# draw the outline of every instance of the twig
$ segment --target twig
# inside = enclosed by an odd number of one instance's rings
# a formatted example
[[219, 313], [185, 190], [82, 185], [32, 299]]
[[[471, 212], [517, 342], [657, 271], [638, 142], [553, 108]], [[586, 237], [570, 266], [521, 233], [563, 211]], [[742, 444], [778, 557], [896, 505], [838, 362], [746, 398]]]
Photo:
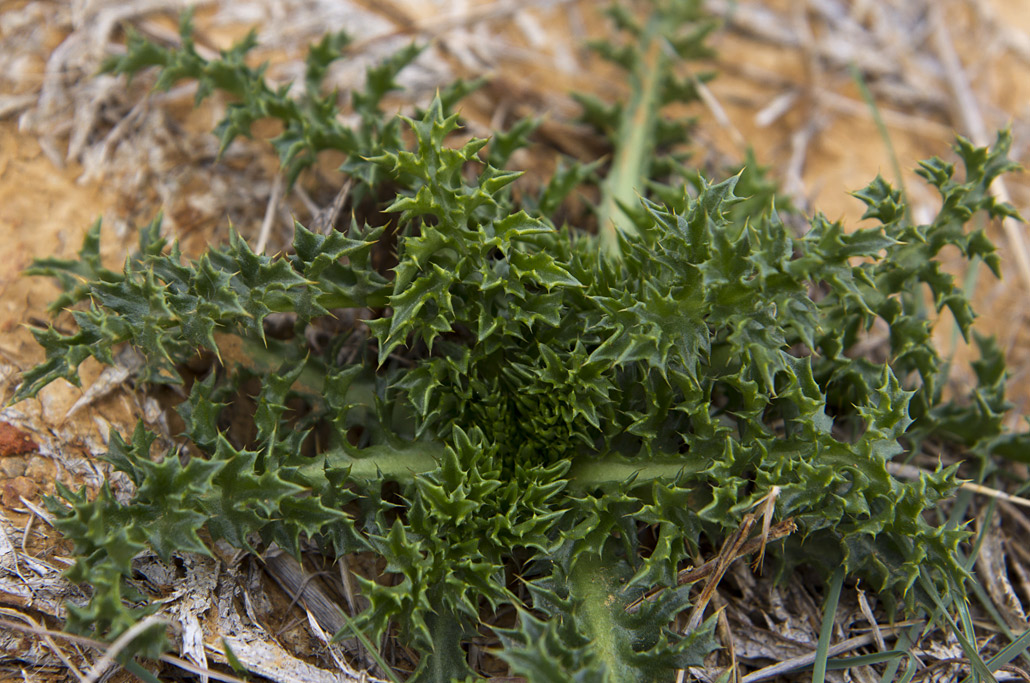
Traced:
[[305, 206], [310, 215], [310, 220], [313, 221], [316, 215], [320, 212], [320, 208], [298, 182], [293, 185], [293, 190]]
[[17, 95], [8, 95], [0, 96], [0, 120], [11, 115], [18, 114], [36, 103], [37, 97], [34, 93]]
[[[1025, 629], [1027, 624], [1027, 614], [1010, 580], [1001, 529], [1001, 519], [999, 515], [989, 514], [989, 508], [983, 508], [976, 517], [976, 533], [982, 539], [975, 559], [981, 581], [1000, 616], [1013, 630], [1018, 631]], [[1006, 542], [1004, 545], [1013, 546], [1012, 542]]]
[[348, 49], [348, 54], [360, 53], [368, 48], [371, 44], [406, 35], [419, 35], [427, 37], [435, 37], [456, 29], [463, 28], [488, 21], [507, 18], [530, 7], [544, 5], [552, 9], [558, 6], [572, 3], [575, 0], [503, 0], [471, 9], [438, 16], [431, 20], [417, 20], [403, 7], [396, 3], [380, 0], [375, 3], [377, 11], [386, 13], [390, 20], [399, 25], [399, 28], [353, 43]]
[[[725, 541], [719, 555], [714, 559], [715, 567], [709, 576], [695, 605], [684, 629], [684, 633], [691, 633], [697, 630], [701, 623], [705, 609], [715, 595], [715, 591], [724, 574], [737, 557], [757, 519], [754, 513], [747, 513], [737, 530]], [[761, 542], [759, 563], [764, 555], [765, 545], [768, 538], [768, 529], [767, 525], [757, 540]], [[767, 512], [770, 507], [769, 501], [774, 502], [779, 490], [777, 486], [770, 493], [762, 502], [766, 503]], [[686, 669], [678, 669], [676, 683], [683, 683], [686, 675]]]
[[25, 499], [23, 496], [19, 496], [20, 501], [25, 505], [28, 510], [38, 517], [48, 525], [53, 527], [53, 519], [48, 513], [38, 506]]
[[[146, 114], [151, 104], [151, 94], [147, 93], [122, 117], [105, 138], [99, 150], [95, 155], [91, 154], [88, 160], [88, 168], [84, 171], [80, 182], [87, 182], [102, 175], [104, 165], [109, 163], [112, 157], [115, 146], [125, 138], [132, 130], [132, 126]], [[93, 126], [92, 121], [88, 127], [80, 127], [82, 139], [80, 143], [73, 139], [69, 144], [69, 150], [67, 156], [69, 160], [79, 158], [85, 148], [85, 140]]]
[[795, 88], [791, 88], [773, 98], [769, 103], [755, 114], [753, 118], [755, 125], [759, 128], [765, 128], [771, 125], [785, 114], [793, 107], [797, 100], [800, 92]]
[[804, 186], [803, 173], [808, 146], [823, 124], [817, 117], [813, 117], [803, 126], [792, 134], [790, 139], [791, 155], [784, 173], [784, 192], [800, 207], [805, 207], [808, 203]]
[[316, 580], [320, 574], [308, 574], [292, 556], [279, 550], [274, 550], [265, 554], [261, 559], [268, 573], [291, 598], [290, 608], [299, 602], [313, 613], [320, 626], [327, 632], [337, 633], [347, 625], [339, 615], [339, 606], [325, 592]]
[[[757, 537], [749, 540], [737, 551], [736, 558], [756, 552], [768, 542], [788, 536], [798, 529], [792, 518], [790, 518], [771, 526], [767, 538]], [[695, 582], [709, 575], [715, 568], [717, 560], [713, 559], [697, 568], [681, 571], [677, 578], [677, 584], [682, 585]]]
[[793, 27], [799, 46], [804, 54], [807, 73], [805, 89], [810, 110], [808, 118], [803, 126], [791, 135], [791, 155], [785, 171], [784, 190], [800, 208], [808, 206], [803, 175], [808, 149], [812, 141], [825, 126], [826, 117], [820, 100], [815, 95], [821, 88], [825, 80], [817, 44], [807, 18], [803, 2], [794, 6]]
[[986, 126], [960, 58], [955, 49], [940, 6], [937, 2], [929, 2], [928, 7], [928, 15], [933, 32], [932, 36], [936, 50], [944, 68], [944, 74], [953, 95], [956, 115], [961, 126], [977, 145], [987, 145]]
[[734, 145], [742, 152], [746, 150], [748, 146], [747, 141], [739, 130], [734, 124], [712, 91], [694, 74], [690, 74], [691, 81], [701, 101], [711, 113], [720, 127], [727, 131]]
[[27, 554], [27, 544], [32, 526], [35, 519], [34, 515], [28, 515], [24, 530], [23, 531], [21, 543], [22, 552]]
[[1006, 501], [1002, 500], [1000, 504], [1001, 509], [1008, 513], [1015, 522], [1024, 529], [1025, 534], [1030, 535], [1030, 521], [1023, 512], [1016, 507]]
[[729, 669], [732, 673], [732, 683], [740, 683], [741, 677], [734, 639], [733, 635], [725, 609], [723, 609], [726, 603], [722, 596], [716, 595], [715, 598], [720, 602], [716, 606], [719, 611], [718, 616], [717, 629], [730, 660]]
[[1024, 598], [1030, 599], [1030, 575], [1025, 567], [1030, 561], [1030, 553], [1017, 543], [1009, 544], [1013, 555], [1018, 555], [1022, 562], [1012, 561], [1010, 564], [1011, 570], [1015, 573], [1018, 580], [1019, 587], [1023, 594]]
[[103, 655], [92, 668], [88, 676], [84, 679], [84, 683], [96, 683], [99, 679], [115, 662], [115, 658], [141, 634], [152, 626], [164, 623], [162, 619], [156, 615], [151, 615], [136, 623], [119, 636], [115, 641], [108, 646]]
[[[35, 593], [30, 585], [21, 571], [17, 550], [11, 542], [3, 524], [0, 524], [0, 561], [9, 554], [14, 572], [29, 591], [34, 600]], [[6, 517], [0, 509], [0, 521], [7, 522]]]
[[[344, 590], [344, 595], [350, 615], [354, 615], [359, 611], [356, 600], [356, 596], [348, 560], [346, 555], [341, 555], [339, 562], [339, 570], [341, 582]], [[358, 656], [364, 659], [366, 655], [363, 645], [358, 638], [358, 648], [357, 652]]]
[[258, 254], [264, 254], [266, 249], [271, 229], [283, 191], [283, 173], [277, 172], [272, 186], [271, 195], [269, 199], [261, 226], [258, 240], [254, 250]]
[[346, 201], [348, 197], [353, 183], [352, 179], [348, 178], [342, 185], [330, 205], [323, 209], [314, 213], [309, 230], [316, 233], [327, 235], [331, 233]]
[[[756, 3], [743, 3], [730, 0], [705, 0], [704, 6], [707, 11], [725, 19], [730, 26], [741, 33], [761, 41], [790, 48], [801, 47], [802, 39], [794, 25], [780, 13], [760, 6]], [[882, 54], [877, 45], [867, 42], [857, 45], [849, 45], [842, 42], [820, 41], [811, 45], [817, 57], [836, 67], [846, 66], [853, 61], [857, 62], [864, 72], [881, 76], [898, 73], [898, 65]]]

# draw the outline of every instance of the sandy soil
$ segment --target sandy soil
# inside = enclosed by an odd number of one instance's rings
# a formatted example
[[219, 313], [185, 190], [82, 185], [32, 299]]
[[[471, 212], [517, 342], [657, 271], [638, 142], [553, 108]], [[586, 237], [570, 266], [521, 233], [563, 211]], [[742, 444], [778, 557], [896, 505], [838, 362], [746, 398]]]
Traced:
[[[188, 93], [147, 110], [146, 121], [172, 120], [179, 137], [159, 159], [152, 151], [116, 147], [116, 155], [150, 161], [137, 179], [122, 171], [89, 174], [81, 159], [61, 160], [69, 144], [69, 130], [52, 136], [17, 121], [32, 105], [20, 106], [0, 118], [0, 374], [0, 399], [8, 400], [21, 372], [44, 358], [26, 326], [47, 320], [46, 306], [58, 290], [45, 279], [21, 277], [36, 256], [73, 256], [90, 224], [100, 215], [113, 225], [102, 242], [105, 259], [116, 265], [134, 241], [126, 226], [164, 208], [170, 231], [183, 237], [188, 252], [225, 238], [229, 220], [245, 235], [255, 236], [273, 185], [274, 161], [260, 144], [242, 144], [219, 165], [211, 162], [213, 143], [206, 134], [222, 105], [218, 101], [193, 112]], [[856, 226], [863, 207], [846, 193], [861, 188], [878, 173], [895, 178], [887, 146], [851, 72], [813, 47], [832, 36], [815, 8], [803, 15], [785, 1], [761, 3], [782, 13], [798, 40], [793, 44], [779, 43], [733, 23], [713, 37], [720, 77], [711, 84], [711, 103], [691, 108], [699, 118], [700, 162], [739, 158], [747, 142], [795, 196], [813, 210]], [[0, 522], [20, 534], [32, 517], [28, 503], [38, 505], [58, 477], [69, 484], [98, 485], [103, 470], [90, 464], [113, 428], [129, 432], [137, 419], [160, 421], [159, 407], [119, 382], [86, 408], [67, 415], [84, 390], [58, 381], [35, 399], [6, 410], [4, 420], [20, 429], [7, 435], [15, 444], [27, 434], [37, 446], [0, 448]], [[466, 30], [436, 54], [440, 73], [476, 74], [460, 51], [484, 31], [510, 37], [511, 50], [484, 57], [483, 70], [510, 84], [520, 99], [477, 95], [468, 104], [473, 124], [485, 127], [498, 107], [516, 108], [527, 101], [540, 110], [568, 111], [567, 89], [585, 86], [603, 94], [619, 90], [610, 70], [569, 44], [570, 38], [597, 32], [605, 25], [590, 2], [533, 11], [515, 23], [509, 15]], [[1030, 5], [1022, 0], [981, 0], [947, 4], [952, 37], [988, 129], [1011, 125], [1015, 134], [1014, 158], [1030, 163]], [[911, 172], [919, 158], [948, 154], [953, 129], [963, 129], [962, 118], [944, 75], [927, 65], [935, 53], [928, 34], [915, 45], [899, 44], [897, 35], [880, 56], [888, 65], [907, 60], [932, 76], [908, 100], [878, 91], [877, 102], [918, 216], [933, 210], [935, 197]], [[980, 331], [997, 334], [1010, 359], [1013, 423], [1030, 412], [1030, 292], [1002, 228], [991, 226], [1003, 258], [1004, 280], [997, 283], [984, 268], [975, 282]], [[48, 26], [47, 12], [32, 14], [33, 2], [8, 2], [0, 5], [0, 18], [17, 15], [39, 23], [38, 50], [2, 57], [20, 69], [0, 84], [3, 96], [35, 96], [44, 80], [46, 57], [66, 38], [70, 25]], [[380, 24], [404, 28], [446, 25], [429, 3], [399, 2], [371, 4]], [[205, 7], [197, 17], [203, 46], [225, 48], [249, 26], [243, 9], [235, 20], [218, 21], [215, 8]], [[68, 552], [38, 521], [26, 534], [26, 550], [59, 566]], [[288, 33], [261, 55], [285, 64], [302, 52], [303, 43]], [[1007, 180], [1016, 207], [1030, 216], [1030, 183], [1025, 176]], [[152, 35], [175, 30], [171, 14], [140, 16]], [[102, 369], [92, 362], [82, 367], [83, 389], [98, 381]], [[855, 2], [868, 9], [859, 19], [874, 23], [877, 7], [897, 3]], [[943, 350], [951, 348], [954, 335], [947, 324], [937, 332]], [[275, 9], [252, 12], [258, 24], [275, 20]], [[957, 388], [969, 385], [971, 373], [959, 370], [953, 376]], [[0, 22], [0, 36], [10, 44], [11, 31], [24, 29]], [[554, 70], [555, 59], [576, 62], [573, 71]], [[61, 154], [48, 154], [41, 142], [56, 141]], [[101, 122], [98, 135], [109, 134], [114, 122]], [[960, 359], [971, 355], [961, 341], [955, 350]], [[420, 87], [431, 89], [434, 77], [425, 77]], [[777, 117], [770, 107], [778, 102], [785, 104]], [[433, 28], [436, 37], [449, 35], [444, 28]]]

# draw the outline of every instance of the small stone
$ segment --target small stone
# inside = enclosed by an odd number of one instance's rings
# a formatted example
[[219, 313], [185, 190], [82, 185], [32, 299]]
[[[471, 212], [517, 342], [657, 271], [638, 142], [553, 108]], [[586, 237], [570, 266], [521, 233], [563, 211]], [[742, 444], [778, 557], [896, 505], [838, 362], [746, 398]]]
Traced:
[[20, 476], [6, 482], [3, 487], [2, 498], [3, 505], [8, 508], [18, 508], [23, 507], [20, 498], [24, 497], [25, 499], [30, 500], [37, 494], [39, 486], [32, 480], [24, 476]]
[[16, 477], [24, 475], [26, 470], [27, 464], [26, 458], [22, 456], [11, 456], [0, 459], [0, 474], [5, 479], [12, 479]]
[[43, 483], [53, 480], [56, 474], [56, 469], [52, 460], [42, 457], [36, 457], [30, 459], [25, 469], [24, 476], [28, 477], [39, 483]]
[[37, 450], [38, 446], [27, 433], [5, 422], [0, 422], [0, 456], [10, 456], [33, 452]]

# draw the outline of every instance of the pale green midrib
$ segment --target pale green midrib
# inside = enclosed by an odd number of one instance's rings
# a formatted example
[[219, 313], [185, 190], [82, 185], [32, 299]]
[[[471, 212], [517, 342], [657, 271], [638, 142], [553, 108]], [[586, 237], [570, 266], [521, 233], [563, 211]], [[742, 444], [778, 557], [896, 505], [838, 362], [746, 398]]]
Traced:
[[[342, 449], [329, 450], [325, 456], [327, 464], [334, 468], [350, 467], [351, 477], [358, 480], [375, 480], [381, 478], [399, 481], [408, 481], [416, 475], [436, 470], [446, 445], [428, 440], [401, 444], [382, 444], [348, 452]], [[635, 463], [620, 456], [578, 460], [571, 468], [568, 476], [570, 488], [581, 490], [604, 485], [616, 485], [632, 480], [634, 487], [657, 480], [674, 480], [688, 474], [700, 473], [705, 464], [670, 458], [657, 461]]]
[[399, 481], [406, 481], [417, 475], [435, 470], [444, 450], [444, 445], [426, 441], [420, 441], [398, 446], [386, 444], [369, 447], [356, 452], [362, 453], [362, 457], [357, 457], [341, 449], [329, 451], [325, 456], [327, 465], [335, 468], [350, 467], [350, 478], [368, 481], [383, 479]]
[[632, 205], [638, 191], [642, 193], [641, 183], [645, 180], [648, 157], [653, 150], [654, 130], [657, 121], [659, 90], [666, 64], [666, 60], [658, 31], [658, 19], [653, 17], [649, 22], [641, 41], [642, 67], [644, 71], [642, 78], [634, 79], [633, 92], [621, 119], [611, 171], [602, 186], [603, 194], [598, 213], [598, 229], [603, 250], [610, 256], [619, 258], [618, 232], [635, 232], [635, 227], [620, 205]]
[[[603, 571], [601, 562], [593, 562], [586, 558], [579, 558], [574, 566], [572, 575], [573, 593], [583, 599], [582, 606], [584, 613], [584, 621], [588, 631], [587, 635], [593, 642], [593, 650], [605, 664], [608, 674], [607, 681], [626, 681], [634, 679], [633, 672], [619, 656], [618, 637], [619, 627], [614, 618], [612, 608], [619, 609], [618, 601], [612, 592], [610, 583]], [[622, 674], [629, 674], [628, 679]]]
[[660, 479], [676, 479], [685, 474], [697, 474], [708, 465], [702, 463], [688, 461], [682, 458], [664, 458], [642, 462], [635, 462], [620, 456], [608, 456], [599, 458], [581, 458], [574, 463], [569, 473], [570, 486], [579, 490], [600, 485], [626, 482], [632, 478], [634, 486]]

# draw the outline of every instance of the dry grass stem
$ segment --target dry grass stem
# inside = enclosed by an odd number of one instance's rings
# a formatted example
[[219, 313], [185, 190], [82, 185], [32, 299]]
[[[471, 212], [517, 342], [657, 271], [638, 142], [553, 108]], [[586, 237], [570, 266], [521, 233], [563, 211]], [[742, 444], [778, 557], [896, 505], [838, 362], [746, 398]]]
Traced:
[[751, 568], [755, 571], [760, 572], [770, 534], [772, 520], [775, 510], [775, 504], [781, 492], [780, 486], [773, 486], [767, 495], [756, 504], [756, 507], [761, 506], [762, 510], [762, 526], [760, 538], [761, 542], [758, 558], [753, 563]]
[[734, 145], [742, 152], [746, 151], [748, 145], [747, 141], [729, 117], [718, 99], [706, 85], [693, 74], [691, 80], [701, 100], [720, 127], [727, 131]]
[[19, 496], [19, 500], [25, 507], [37, 517], [44, 521], [48, 526], [53, 527], [52, 517], [44, 510], [30, 501], [26, 500], [23, 496]]
[[[735, 548], [733, 556], [729, 557], [722, 552], [716, 557], [695, 568], [685, 569], [678, 574], [677, 581], [678, 585], [685, 585], [709, 578], [714, 575], [722, 564], [727, 565], [721, 569], [723, 574], [731, 561], [760, 550], [769, 542], [783, 538], [793, 533], [798, 528], [792, 519], [788, 519], [771, 526], [768, 535], [764, 535], [736, 544], [739, 539], [740, 531], [746, 524], [742, 523], [737, 532], [724, 545], [724, 551], [729, 547]], [[648, 593], [641, 598], [627, 606], [626, 611], [632, 613], [638, 612], [640, 606], [644, 600], [650, 600], [659, 595], [664, 588], [658, 588]], [[752, 515], [748, 530], [753, 526], [755, 519]]]
[[[814, 652], [791, 658], [758, 670], [742, 677], [741, 683], [756, 683], [778, 677], [812, 665], [815, 661], [816, 653]], [[831, 645], [828, 651], [828, 657], [835, 657], [875, 642], [876, 638], [872, 633], [850, 638], [835, 645]], [[895, 638], [901, 626], [894, 626], [881, 626], [882, 631], [887, 637]]]
[[866, 620], [870, 625], [878, 651], [886, 651], [886, 646], [879, 625], [876, 621], [864, 591], [859, 587], [856, 592], [858, 603], [861, 611]]
[[309, 229], [314, 232], [328, 235], [333, 229], [339, 216], [348, 198], [353, 182], [351, 179], [347, 179], [341, 186], [330, 205], [323, 209], [313, 212], [313, 217]]
[[[712, 598], [719, 583], [722, 579], [730, 565], [737, 559], [757, 519], [750, 513], [745, 516], [737, 530], [724, 541], [722, 549], [713, 561], [713, 569], [707, 577], [701, 592], [694, 604], [685, 629], [685, 633], [692, 633], [700, 626], [703, 619], [704, 612]], [[761, 544], [760, 548], [763, 552], [767, 537], [763, 536], [758, 539]]]
[[277, 172], [273, 182], [271, 192], [266, 208], [265, 214], [260, 227], [258, 240], [254, 249], [255, 253], [265, 255], [272, 227], [278, 210], [279, 203], [282, 197], [283, 191], [284, 180], [282, 172]]
[[[971, 482], [964, 482], [959, 485], [960, 489], [966, 490], [1012, 504], [1030, 508], [1030, 499], [1012, 495], [996, 489]], [[896, 476], [907, 479], [916, 479], [932, 473], [915, 466], [893, 462], [887, 462], [887, 468], [890, 473]]]
[[[954, 47], [941, 5], [936, 2], [929, 2], [927, 7], [933, 31], [934, 44], [945, 69], [945, 76], [954, 97], [957, 118], [965, 132], [976, 146], [990, 143], [987, 128], [977, 98], [973, 92], [960, 58]], [[1026, 289], [1030, 292], [1030, 245], [1024, 233], [1026, 227], [1014, 219], [1006, 218], [1001, 223], [1010, 243], [1009, 247], [1015, 259]], [[1011, 198], [1004, 180], [1000, 177], [990, 187], [991, 194], [1003, 202], [1010, 202]]]

